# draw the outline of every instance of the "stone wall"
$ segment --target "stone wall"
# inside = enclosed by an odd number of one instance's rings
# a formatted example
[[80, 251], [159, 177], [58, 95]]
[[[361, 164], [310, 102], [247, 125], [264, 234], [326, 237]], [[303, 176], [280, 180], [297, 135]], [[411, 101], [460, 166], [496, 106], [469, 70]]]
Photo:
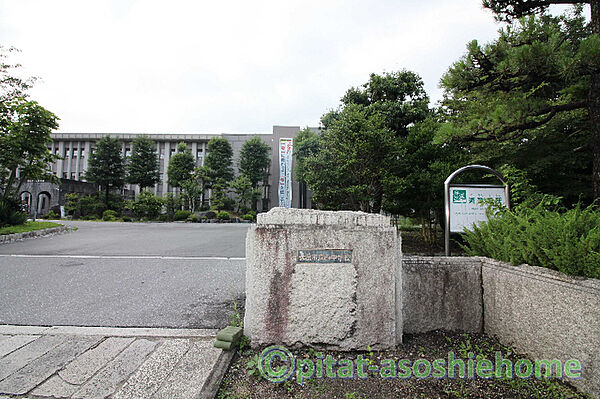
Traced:
[[[328, 212], [309, 210], [275, 208], [267, 213], [258, 215], [257, 225], [250, 229], [247, 236], [247, 257], [245, 333], [251, 338], [254, 346], [277, 344], [289, 346], [306, 345], [344, 350], [374, 348], [379, 349], [391, 348], [401, 341], [401, 307], [395, 307], [403, 299], [396, 296], [402, 280], [400, 242], [399, 235], [386, 216], [355, 212]], [[320, 262], [316, 260], [302, 261], [300, 251], [319, 251], [324, 250], [344, 250], [351, 255], [343, 262]]]
[[403, 332], [408, 333], [420, 333], [435, 330], [478, 332], [484, 331], [533, 359], [562, 360], [578, 359], [582, 365], [582, 379], [569, 381], [584, 392], [600, 397], [600, 280], [571, 277], [548, 269], [526, 265], [516, 266], [486, 258], [447, 257], [404, 257], [402, 294]]
[[482, 268], [485, 332], [498, 337], [504, 343], [512, 346], [535, 359], [557, 359], [561, 360], [578, 359], [582, 365], [582, 379], [570, 381], [573, 385], [600, 398], [600, 280], [575, 278], [548, 269], [526, 265], [512, 266], [505, 263], [489, 259], [482, 259]]
[[408, 333], [419, 333], [436, 330], [459, 331], [479, 333], [483, 327], [483, 318], [481, 272], [481, 260], [477, 258], [431, 257], [404, 256], [403, 261], [403, 332]]

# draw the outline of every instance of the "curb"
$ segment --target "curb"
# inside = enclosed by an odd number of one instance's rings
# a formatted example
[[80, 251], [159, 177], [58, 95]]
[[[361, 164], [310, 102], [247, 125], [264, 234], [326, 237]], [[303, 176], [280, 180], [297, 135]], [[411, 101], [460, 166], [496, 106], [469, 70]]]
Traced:
[[161, 328], [118, 327], [98, 327], [76, 326], [40, 326], [0, 325], [0, 335], [68, 335], [91, 336], [135, 337], [172, 337], [185, 338], [214, 339], [218, 330], [212, 329], [183, 329]]
[[9, 243], [26, 239], [38, 238], [43, 237], [66, 233], [76, 230], [76, 228], [69, 226], [63, 226], [59, 227], [56, 227], [44, 229], [21, 233], [8, 234], [4, 235], [0, 235], [0, 244]]
[[213, 399], [216, 397], [222, 381], [237, 350], [226, 351], [222, 350], [209, 375], [202, 388], [200, 393], [194, 399]]

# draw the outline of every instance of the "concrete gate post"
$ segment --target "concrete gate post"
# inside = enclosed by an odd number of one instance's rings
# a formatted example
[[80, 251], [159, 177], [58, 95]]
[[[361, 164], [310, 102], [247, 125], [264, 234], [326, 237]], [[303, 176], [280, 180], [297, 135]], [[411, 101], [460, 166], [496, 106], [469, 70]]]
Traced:
[[339, 350], [354, 350], [370, 348], [381, 349], [392, 348], [402, 341], [402, 262], [400, 234], [390, 223], [389, 217], [359, 212], [334, 212], [298, 209], [273, 208], [270, 212], [257, 215], [257, 224], [250, 229], [247, 236], [246, 308], [244, 328], [254, 347], [272, 344], [291, 346], [307, 345]]

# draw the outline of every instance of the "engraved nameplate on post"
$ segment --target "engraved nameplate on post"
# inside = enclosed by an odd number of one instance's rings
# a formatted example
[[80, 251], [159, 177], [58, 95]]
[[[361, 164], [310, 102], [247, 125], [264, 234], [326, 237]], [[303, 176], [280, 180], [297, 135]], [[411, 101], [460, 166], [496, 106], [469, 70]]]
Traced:
[[352, 250], [348, 249], [313, 249], [311, 250], [298, 250], [297, 255], [297, 263], [352, 263]]

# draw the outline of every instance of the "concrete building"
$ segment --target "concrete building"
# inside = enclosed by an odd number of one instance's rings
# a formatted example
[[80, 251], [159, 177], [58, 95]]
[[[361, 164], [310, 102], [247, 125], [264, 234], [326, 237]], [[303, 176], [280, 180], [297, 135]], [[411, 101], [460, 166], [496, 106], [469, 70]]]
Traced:
[[[151, 139], [155, 141], [157, 154], [160, 164], [160, 181], [153, 189], [156, 195], [163, 195], [174, 190], [167, 182], [167, 170], [170, 158], [175, 154], [178, 143], [183, 142], [187, 144], [195, 158], [197, 166], [202, 166], [206, 157], [208, 141], [212, 138], [218, 136], [226, 138], [232, 144], [233, 154], [233, 165], [237, 176], [240, 150], [244, 142], [254, 137], [258, 137], [271, 148], [271, 165], [267, 182], [263, 189], [262, 200], [259, 205], [259, 210], [267, 210], [279, 205], [279, 196], [278, 183], [280, 178], [278, 145], [281, 138], [294, 138], [301, 129], [296, 126], [274, 126], [271, 134], [145, 134]], [[51, 133], [53, 141], [50, 151], [63, 157], [51, 166], [52, 172], [61, 179], [76, 181], [85, 181], [85, 171], [87, 170], [89, 157], [95, 148], [96, 142], [106, 135], [117, 138], [122, 142], [122, 153], [125, 158], [131, 154], [131, 144], [133, 140], [142, 134], [128, 133]], [[292, 207], [299, 208], [311, 208], [310, 194], [306, 188], [295, 180], [292, 174]], [[130, 186], [126, 188], [139, 192], [139, 187]], [[48, 201], [55, 203], [53, 199], [49, 197]]]

